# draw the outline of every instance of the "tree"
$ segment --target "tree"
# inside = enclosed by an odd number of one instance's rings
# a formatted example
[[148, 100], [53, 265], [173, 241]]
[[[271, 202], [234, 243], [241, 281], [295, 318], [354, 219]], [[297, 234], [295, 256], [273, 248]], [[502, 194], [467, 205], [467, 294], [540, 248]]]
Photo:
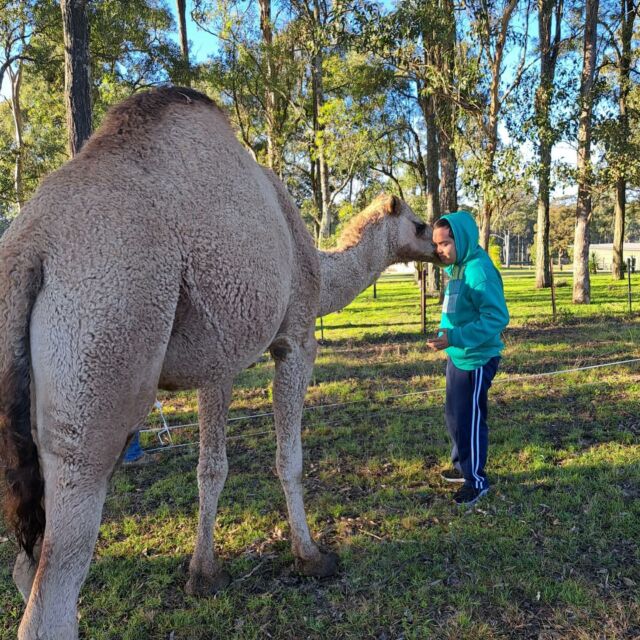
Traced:
[[576, 221], [574, 245], [573, 286], [573, 302], [579, 304], [589, 304], [591, 299], [589, 269], [589, 225], [592, 209], [591, 191], [593, 174], [591, 154], [592, 115], [595, 90], [595, 80], [597, 49], [597, 29], [599, 0], [586, 0], [583, 52], [583, 63], [580, 90], [580, 109], [578, 129], [577, 173], [578, 177], [578, 193], [576, 207]]
[[29, 42], [34, 28], [33, 3], [26, 1], [2, 2], [2, 14], [0, 18], [0, 40], [2, 44], [2, 50], [0, 54], [0, 89], [7, 74], [10, 84], [10, 92], [9, 102], [12, 116], [14, 135], [14, 156], [13, 179], [14, 201], [18, 211], [22, 208], [24, 200], [23, 159], [24, 150], [23, 135], [23, 115], [20, 99], [24, 62], [28, 60]]
[[[486, 69], [487, 85], [484, 80], [485, 72], [479, 74], [482, 86], [478, 94], [475, 116], [475, 126], [482, 135], [481, 148], [478, 165], [478, 175], [481, 199], [480, 206], [480, 245], [487, 249], [490, 235], [491, 218], [494, 210], [495, 188], [493, 178], [495, 171], [495, 162], [499, 144], [498, 125], [502, 110], [509, 96], [518, 85], [525, 69], [526, 55], [526, 34], [521, 46], [522, 54], [516, 70], [505, 88], [503, 79], [505, 52], [509, 39], [513, 37], [512, 21], [519, 0], [506, 0], [500, 9], [497, 3], [488, 3], [483, 0], [474, 0], [467, 3], [473, 32], [476, 34], [479, 47], [479, 54]], [[528, 24], [528, 6], [523, 21]]]
[[630, 135], [628, 105], [628, 100], [631, 87], [631, 63], [632, 59], [631, 42], [637, 10], [634, 4], [634, 0], [620, 0], [621, 8], [619, 38], [619, 43], [614, 42], [618, 80], [618, 101], [619, 111], [617, 131], [617, 139], [622, 147], [624, 161], [616, 163], [617, 175], [615, 179], [614, 233], [613, 248], [612, 275], [614, 279], [622, 279], [624, 275], [624, 262], [623, 251], [625, 227], [626, 194], [628, 170], [626, 164], [635, 165], [637, 160], [628, 153]]
[[182, 62], [184, 68], [182, 74], [183, 78], [182, 81], [189, 87], [191, 83], [191, 79], [189, 55], [189, 50], [187, 34], [186, 13], [186, 0], [176, 0], [176, 6], [178, 18], [178, 29]]
[[439, 64], [445, 85], [452, 90], [448, 97], [437, 103], [437, 119], [439, 146], [441, 179], [440, 184], [440, 198], [441, 210], [446, 213], [457, 211], [457, 169], [458, 163], [455, 148], [455, 133], [457, 129], [457, 117], [458, 105], [454, 99], [456, 83], [456, 54], [457, 40], [456, 25], [453, 0], [442, 0], [442, 6], [443, 18], [442, 22], [440, 60]]
[[551, 280], [549, 246], [549, 233], [550, 219], [549, 215], [550, 197], [551, 152], [556, 136], [551, 124], [550, 113], [556, 65], [560, 49], [561, 35], [561, 24], [563, 9], [563, 0], [538, 0], [538, 19], [540, 70], [540, 79], [535, 98], [535, 119], [537, 126], [538, 148], [538, 173], [536, 260], [536, 288], [545, 288], [551, 286]]
[[575, 229], [575, 208], [571, 205], [555, 204], [550, 207], [551, 234], [550, 235], [550, 256], [557, 256], [558, 266], [562, 270], [562, 261], [564, 257], [570, 257], [573, 241], [573, 236]]
[[89, 27], [86, 0], [61, 0], [60, 4], [62, 16], [65, 52], [65, 101], [67, 112], [67, 125], [70, 156], [76, 155], [91, 133], [92, 128], [91, 107], [91, 93], [89, 43]]
[[[63, 29], [60, 6], [53, 0], [13, 3], [12, 26], [14, 37], [24, 31], [24, 42], [18, 37], [11, 55], [20, 54], [5, 75], [5, 88], [9, 90], [8, 81], [13, 73], [17, 91], [0, 105], [0, 215], [10, 218], [18, 211], [18, 202], [27, 200], [43, 176], [58, 168], [68, 158], [64, 90], [64, 58]], [[175, 27], [169, 8], [158, 8], [155, 0], [131, 0], [125, 4], [119, 0], [96, 0], [87, 6], [93, 36], [91, 40], [92, 116], [94, 123], [98, 123], [110, 105], [126, 97], [138, 88], [167, 81], [179, 64], [179, 49], [171, 40]], [[9, 13], [0, 14], [0, 62], [3, 58], [5, 25], [9, 26]], [[17, 162], [20, 161], [20, 181], [15, 180]]]

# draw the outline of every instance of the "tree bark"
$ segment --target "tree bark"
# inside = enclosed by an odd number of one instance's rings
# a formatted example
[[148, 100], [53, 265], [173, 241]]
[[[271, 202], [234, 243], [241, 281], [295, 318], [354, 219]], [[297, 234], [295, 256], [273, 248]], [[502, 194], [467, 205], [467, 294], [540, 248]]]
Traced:
[[20, 100], [20, 93], [23, 69], [22, 61], [19, 61], [16, 72], [9, 66], [9, 71], [11, 82], [11, 108], [14, 124], [14, 138], [16, 146], [14, 168], [14, 184], [15, 200], [20, 212], [24, 203], [23, 164], [23, 121]]
[[182, 81], [189, 87], [191, 84], [191, 78], [188, 43], [187, 33], [186, 12], [186, 0], [176, 0], [178, 19], [178, 27], [181, 53], [184, 68]]
[[592, 180], [592, 170], [590, 158], [593, 96], [597, 50], [597, 24], [599, 0], [586, 0], [586, 10], [583, 55], [583, 65], [581, 77], [577, 164], [578, 180], [578, 192], [576, 210], [576, 221], [574, 245], [573, 286], [573, 302], [579, 304], [589, 304], [591, 300], [590, 291], [590, 281], [588, 265], [590, 237], [589, 226], [592, 210], [591, 186]]
[[479, 243], [481, 247], [488, 251], [490, 238], [491, 220], [493, 209], [488, 197], [482, 201], [480, 216]]
[[[491, 217], [494, 210], [492, 188], [495, 158], [498, 142], [498, 123], [502, 102], [499, 91], [502, 73], [502, 64], [508, 33], [508, 27], [519, 0], [509, 0], [499, 21], [499, 29], [496, 36], [495, 45], [495, 50], [492, 56], [487, 48], [487, 54], [490, 60], [491, 78], [489, 92], [489, 109], [486, 121], [482, 123], [485, 131], [486, 141], [481, 178], [482, 186], [482, 198], [480, 214], [480, 245], [486, 250], [488, 250], [491, 225]], [[491, 32], [493, 21], [487, 14], [484, 38], [489, 42], [493, 36]]]
[[[458, 207], [457, 198], [457, 158], [454, 150], [445, 143], [441, 141], [440, 148], [440, 166], [441, 170], [440, 189], [441, 213], [448, 213], [457, 211]], [[438, 131], [442, 132], [442, 128]]]
[[[622, 25], [621, 30], [621, 55], [618, 62], [619, 94], [619, 136], [624, 146], [629, 139], [629, 118], [627, 108], [627, 101], [631, 86], [630, 78], [631, 60], [631, 42], [636, 14], [633, 0], [621, 0]], [[624, 247], [626, 196], [626, 186], [627, 182], [624, 170], [618, 167], [619, 174], [616, 180], [614, 206], [614, 228], [612, 274], [613, 279], [624, 279], [624, 274]]]
[[86, 0], [61, 0], [60, 4], [63, 21], [63, 29], [65, 52], [65, 98], [67, 118], [68, 138], [68, 146], [70, 155], [75, 156], [90, 135], [92, 126], [91, 115], [91, 95], [89, 51], [89, 29]]
[[275, 92], [273, 88], [275, 77], [272, 48], [273, 40], [273, 33], [271, 15], [271, 0], [259, 0], [260, 10], [260, 25], [266, 63], [265, 94], [265, 111], [268, 166], [278, 175], [282, 176], [281, 157], [281, 152], [278, 140], [277, 123], [277, 105]]
[[324, 134], [325, 126], [321, 119], [321, 113], [324, 102], [323, 73], [323, 55], [322, 44], [316, 34], [321, 27], [321, 13], [320, 0], [313, 0], [313, 26], [314, 34], [313, 53], [311, 61], [311, 69], [313, 105], [314, 148], [317, 160], [317, 176], [315, 200], [319, 206], [320, 220], [319, 236], [321, 242], [329, 237], [332, 231], [332, 217], [329, 178], [329, 171], [324, 144]]
[[[563, 10], [563, 0], [538, 0], [538, 18], [540, 50], [540, 83], [536, 92], [535, 103], [536, 119], [538, 124], [539, 160], [537, 207], [536, 266], [536, 288], [547, 288], [551, 286], [551, 274], [549, 240], [550, 222], [549, 210], [550, 204], [550, 186], [551, 154], [554, 137], [550, 120], [550, 110], [555, 72], [560, 40], [561, 18]], [[554, 12], [555, 14], [555, 33], [552, 41], [551, 31]]]
[[[457, 198], [457, 159], [454, 147], [455, 123], [455, 108], [452, 99], [445, 98], [437, 103], [437, 119], [440, 160], [440, 205], [441, 213], [448, 213], [457, 211], [458, 207]], [[453, 0], [443, 0], [443, 7], [446, 23], [446, 30], [442, 50], [442, 72], [446, 82], [452, 90], [455, 86], [454, 60], [456, 53], [456, 21]]]
[[[439, 149], [434, 100], [433, 95], [422, 97], [421, 103], [426, 124], [427, 138], [426, 166], [427, 172], [427, 221], [432, 225], [441, 216], [439, 188], [440, 184], [439, 173]], [[430, 292], [437, 292], [439, 288], [440, 269], [429, 262], [428, 267], [428, 281], [427, 285]]]
[[624, 177], [618, 177], [616, 181], [614, 197], [614, 233], [613, 244], [612, 267], [612, 277], [619, 280], [624, 278], [624, 271], [623, 267], [624, 261], [623, 249], [624, 243], [625, 224], [626, 202], [626, 181]]

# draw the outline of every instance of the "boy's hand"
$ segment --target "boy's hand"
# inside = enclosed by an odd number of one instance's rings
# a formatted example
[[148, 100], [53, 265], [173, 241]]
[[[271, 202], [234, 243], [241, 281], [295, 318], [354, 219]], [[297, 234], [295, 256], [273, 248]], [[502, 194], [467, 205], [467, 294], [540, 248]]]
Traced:
[[437, 351], [445, 349], [450, 346], [448, 339], [448, 329], [439, 329], [437, 337], [433, 339], [427, 340], [427, 346], [433, 350]]

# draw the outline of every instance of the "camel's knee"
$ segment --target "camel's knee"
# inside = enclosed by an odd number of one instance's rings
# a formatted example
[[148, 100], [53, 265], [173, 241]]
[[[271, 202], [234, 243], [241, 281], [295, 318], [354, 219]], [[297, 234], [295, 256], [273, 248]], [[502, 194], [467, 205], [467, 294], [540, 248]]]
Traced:
[[38, 543], [34, 549], [34, 555], [33, 559], [29, 558], [23, 550], [19, 552], [14, 565], [13, 574], [13, 579], [25, 603], [28, 602], [37, 568], [40, 555], [41, 543]]
[[198, 478], [200, 486], [205, 486], [211, 490], [221, 491], [227, 479], [229, 469], [228, 460], [224, 452], [205, 460], [201, 460], [198, 465]]

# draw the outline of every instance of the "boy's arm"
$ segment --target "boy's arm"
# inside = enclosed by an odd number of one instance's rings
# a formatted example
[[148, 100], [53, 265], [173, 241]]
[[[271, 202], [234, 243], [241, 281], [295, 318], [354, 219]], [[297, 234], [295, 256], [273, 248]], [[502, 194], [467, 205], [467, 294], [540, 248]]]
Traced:
[[451, 346], [462, 348], [474, 348], [484, 343], [491, 338], [501, 333], [509, 321], [509, 314], [507, 309], [501, 282], [498, 278], [491, 278], [477, 284], [471, 290], [471, 298], [474, 305], [479, 310], [479, 319], [459, 327], [448, 329], [448, 341]]

